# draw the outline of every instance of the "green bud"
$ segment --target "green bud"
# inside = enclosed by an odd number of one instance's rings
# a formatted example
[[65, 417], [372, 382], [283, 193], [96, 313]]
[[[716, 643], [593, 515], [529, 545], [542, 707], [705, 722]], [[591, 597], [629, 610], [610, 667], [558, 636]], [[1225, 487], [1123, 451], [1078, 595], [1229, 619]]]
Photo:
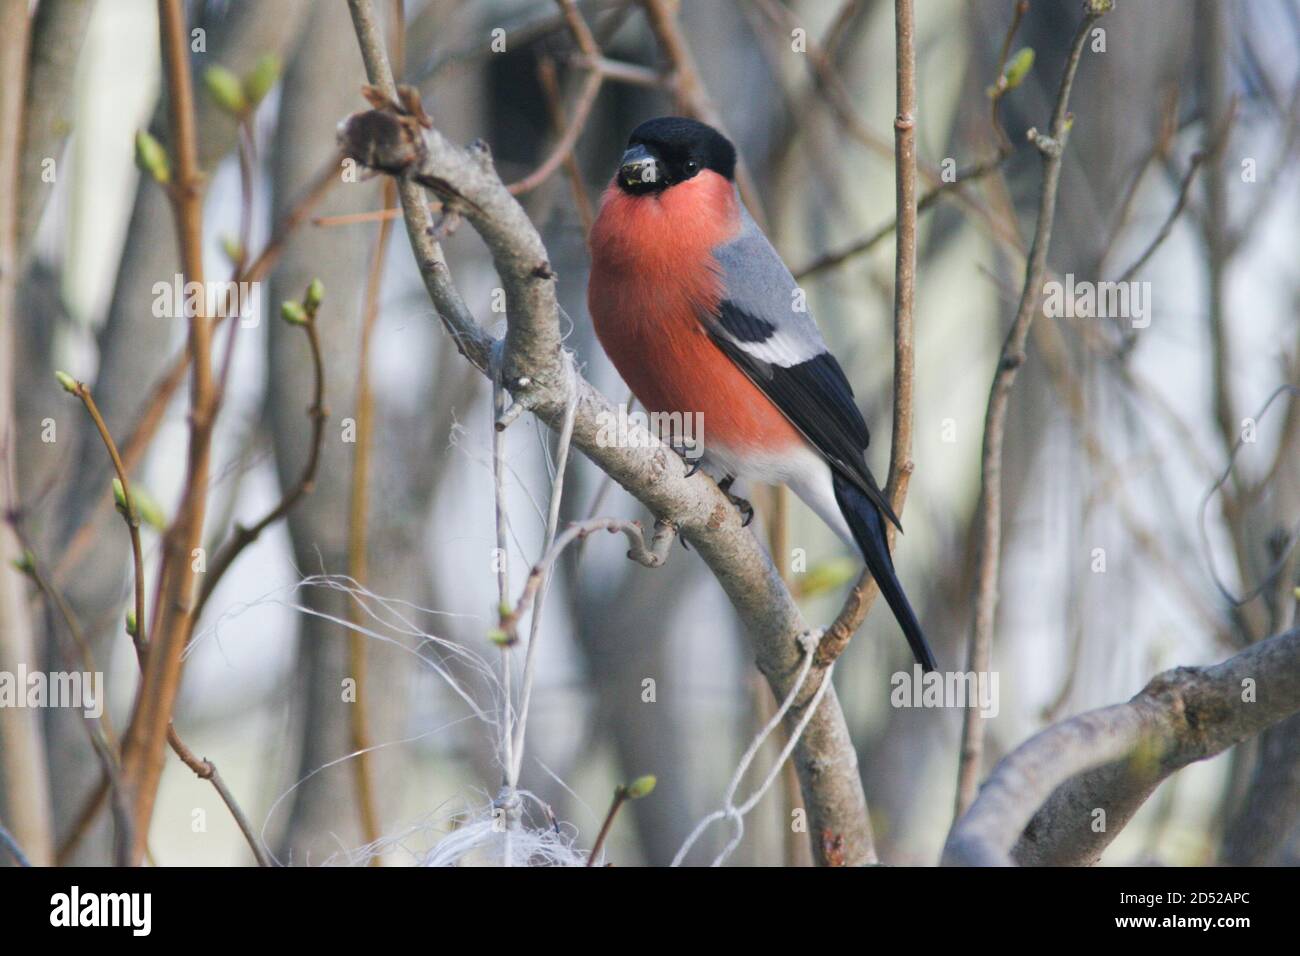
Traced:
[[502, 647], [508, 646], [514, 643], [510, 636], [505, 630], [499, 628], [489, 629], [487, 636], [492, 643]]
[[658, 779], [653, 775], [643, 775], [635, 780], [625, 788], [625, 794], [628, 799], [639, 799], [649, 795], [655, 788]]
[[308, 320], [308, 315], [301, 302], [293, 300], [285, 300], [281, 306], [281, 318], [286, 322], [293, 325], [305, 325]]
[[26, 575], [33, 575], [35, 571], [35, 558], [33, 553], [29, 550], [25, 549], [21, 557], [12, 560], [12, 564], [18, 571]]
[[221, 66], [211, 66], [204, 72], [204, 82], [209, 94], [217, 105], [223, 110], [236, 118], [242, 118], [250, 108], [239, 77], [231, 71]]
[[262, 100], [275, 84], [279, 78], [281, 71], [281, 60], [274, 54], [266, 54], [259, 58], [253, 68], [245, 77], [243, 81], [243, 92], [250, 105], [255, 108]]
[[159, 183], [170, 183], [170, 164], [166, 151], [158, 141], [146, 131], [140, 130], [135, 136], [135, 157], [137, 166]]
[[242, 245], [236, 237], [229, 235], [221, 237], [221, 245], [224, 253], [231, 263], [240, 263], [244, 257], [244, 250]]
[[304, 300], [304, 305], [308, 314], [314, 316], [322, 303], [325, 292], [323, 284], [319, 278], [313, 278], [305, 293]]
[[1021, 84], [1032, 68], [1035, 60], [1035, 52], [1033, 48], [1025, 47], [1017, 51], [1009, 60], [1003, 72], [1004, 90], [1013, 90]]
[[118, 510], [125, 515], [128, 514], [128, 507], [124, 488], [119, 478], [114, 477], [112, 480], [112, 485], [115, 504]]
[[818, 563], [809, 569], [806, 574], [798, 578], [798, 591], [800, 597], [814, 597], [836, 589], [851, 581], [857, 571], [857, 563], [845, 556]]
[[79, 395], [79, 383], [72, 376], [65, 372], [56, 370], [54, 374], [61, 387], [70, 394], [75, 395]]
[[138, 636], [138, 630], [136, 614], [133, 610], [127, 610], [125, 617], [126, 632], [133, 637]]
[[158, 503], [147, 490], [138, 483], [133, 483], [131, 488], [132, 502], [140, 519], [146, 524], [160, 531], [165, 530], [167, 522], [163, 511]]

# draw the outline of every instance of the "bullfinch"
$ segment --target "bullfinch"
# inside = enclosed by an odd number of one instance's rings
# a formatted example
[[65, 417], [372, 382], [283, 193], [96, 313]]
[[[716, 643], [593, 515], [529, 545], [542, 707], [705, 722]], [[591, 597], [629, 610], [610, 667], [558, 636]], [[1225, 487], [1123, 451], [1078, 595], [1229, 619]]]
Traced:
[[616, 175], [604, 193], [590, 239], [592, 263], [587, 302], [600, 344], [634, 394], [651, 413], [690, 415], [702, 423], [703, 461], [726, 492], [734, 479], [786, 485], [863, 557], [922, 668], [933, 671], [936, 662], [895, 572], [887, 541], [885, 521], [900, 525], [864, 460], [870, 435], [843, 370], [826, 345], [789, 270], [742, 203], [735, 182], [736, 152], [730, 140], [708, 125], [687, 118], [665, 117], [642, 122], [631, 134]]

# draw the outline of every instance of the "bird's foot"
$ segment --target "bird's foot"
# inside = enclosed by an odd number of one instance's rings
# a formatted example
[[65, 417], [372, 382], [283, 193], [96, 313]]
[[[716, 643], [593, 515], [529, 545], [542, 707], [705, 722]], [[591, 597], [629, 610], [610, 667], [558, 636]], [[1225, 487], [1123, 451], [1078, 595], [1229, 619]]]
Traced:
[[703, 457], [698, 447], [684, 444], [670, 444], [670, 448], [680, 456], [687, 469], [685, 477], [691, 477], [698, 471], [703, 463]]
[[726, 475], [718, 484], [719, 489], [726, 495], [729, 500], [739, 511], [743, 518], [742, 527], [748, 527], [754, 517], [754, 509], [752, 505], [747, 499], [731, 493], [730, 489], [735, 480], [735, 475]]

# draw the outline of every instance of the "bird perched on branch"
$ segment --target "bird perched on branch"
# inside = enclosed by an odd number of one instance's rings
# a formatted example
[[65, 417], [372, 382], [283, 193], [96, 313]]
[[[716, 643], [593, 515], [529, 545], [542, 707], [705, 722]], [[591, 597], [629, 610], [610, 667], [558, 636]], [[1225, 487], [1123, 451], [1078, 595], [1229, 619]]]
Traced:
[[[884, 522], [900, 525], [864, 460], [869, 434], [842, 368], [826, 346], [791, 273], [743, 205], [734, 180], [737, 153], [728, 139], [710, 126], [682, 117], [647, 120], [633, 131], [591, 233], [592, 268], [587, 300], [599, 341], [634, 394], [653, 413], [702, 416], [704, 461], [727, 494], [735, 478], [786, 485], [863, 557], [922, 667], [933, 671], [936, 662], [893, 568]], [[752, 516], [747, 501], [731, 499]]]

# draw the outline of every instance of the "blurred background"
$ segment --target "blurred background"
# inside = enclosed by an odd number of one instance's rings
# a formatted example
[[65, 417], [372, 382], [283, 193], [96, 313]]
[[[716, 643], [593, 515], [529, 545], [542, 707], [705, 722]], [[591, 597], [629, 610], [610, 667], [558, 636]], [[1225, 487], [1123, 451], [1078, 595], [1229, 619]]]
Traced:
[[[1001, 681], [986, 765], [1052, 721], [1129, 698], [1163, 668], [1215, 662], [1294, 623], [1300, 505], [1300, 399], [1278, 387], [1300, 384], [1300, 175], [1300, 5], [1293, 0], [1122, 1], [1084, 48], [1049, 263], [1053, 279], [1149, 281], [1150, 321], [1039, 316], [1012, 400], [1003, 474], [1004, 556], [993, 663]], [[313, 491], [243, 553], [208, 601], [187, 658], [175, 724], [193, 751], [212, 760], [277, 859], [295, 864], [421, 862], [459, 822], [485, 812], [500, 785], [500, 654], [488, 639], [497, 610], [490, 387], [441, 330], [398, 222], [375, 267], [379, 222], [328, 219], [383, 208], [383, 182], [332, 183], [287, 239], [238, 332], [217, 433], [206, 538], [210, 549], [275, 506], [309, 454], [312, 368], [304, 338], [277, 315], [317, 275], [327, 288], [319, 317], [328, 420]], [[877, 437], [867, 455], [877, 476], [887, 471], [892, 366], [894, 6], [879, 0], [696, 0], [668, 5], [687, 64], [638, 1], [594, 0], [578, 4], [609, 67], [593, 98], [590, 68], [556, 3], [409, 0], [382, 4], [403, 68], [439, 129], [453, 141], [486, 140], [508, 184], [538, 171], [576, 115], [582, 120], [573, 157], [519, 196], [550, 249], [571, 347], [586, 375], [616, 403], [628, 393], [595, 341], [585, 307], [587, 225], [633, 126], [652, 116], [688, 111], [721, 125], [736, 143], [753, 182], [751, 207], [800, 281]], [[32, 44], [49, 55], [48, 85], [30, 90], [18, 192], [20, 273], [12, 335], [14, 427], [5, 443], [10, 521], [68, 601], [108, 681], [110, 716], [125, 725], [138, 672], [122, 621], [132, 590], [129, 544], [108, 492], [111, 473], [97, 434], [51, 374], [61, 368], [89, 383], [114, 436], [130, 435], [184, 343], [184, 323], [154, 315], [155, 281], [171, 282], [180, 265], [166, 197], [132, 162], [136, 130], [163, 131], [156, 5], [150, 0], [40, 0]], [[1080, 5], [1034, 1], [1010, 40], [1014, 0], [927, 0], [917, 5], [919, 194], [942, 189], [919, 217], [915, 466], [896, 562], [937, 653], [949, 669], [963, 668], [973, 609], [973, 528], [984, 412], [995, 359], [1019, 297], [1042, 168], [1025, 130], [1047, 126]], [[722, 794], [744, 747], [775, 706], [720, 589], [697, 555], [678, 546], [658, 571], [625, 560], [626, 542], [603, 534], [566, 553], [547, 601], [523, 773], [532, 824], [590, 849], [616, 784], [654, 773], [656, 791], [623, 810], [605, 848], [616, 865], [665, 864]], [[209, 276], [228, 275], [232, 236], [255, 254], [333, 160], [337, 122], [365, 105], [358, 47], [343, 0], [197, 0], [188, 6], [206, 47], [191, 54], [196, 77], [216, 64], [243, 75], [272, 53], [284, 71], [250, 123], [242, 155], [236, 124], [196, 84]], [[960, 712], [891, 708], [889, 676], [912, 665], [887, 609], [877, 606], [835, 670], [884, 861], [934, 864], [952, 819]], [[1291, 718], [1246, 745], [1172, 776], [1104, 855], [1105, 864], [1300, 863], [1300, 719]], [[250, 865], [253, 856], [213, 789], [169, 755], [149, 845], [157, 864]], [[53, 831], [64, 861], [111, 860], [110, 813], [85, 820], [100, 774], [78, 711], [43, 711]], [[555, 436], [527, 418], [505, 432], [510, 581], [517, 591], [540, 552]], [[857, 570], [842, 543], [792, 498], [776, 557], [812, 622], [829, 622]], [[806, 837], [788, 826], [799, 792], [787, 776], [754, 813], [732, 864], [795, 865], [808, 860]], [[344, 419], [363, 420], [359, 375], [372, 271], [379, 308], [365, 354], [373, 405], [363, 593], [348, 540], [357, 442], [346, 441]], [[186, 386], [166, 406], [136, 479], [169, 515], [185, 478]], [[464, 226], [444, 243], [455, 282], [482, 325], [503, 331], [491, 258]], [[648, 515], [578, 454], [570, 461], [562, 518]], [[50, 670], [61, 666], [66, 626], [37, 588], [23, 587], [33, 643]], [[380, 842], [363, 824], [356, 788], [356, 707], [365, 707]], [[991, 106], [1006, 47], [1035, 51], [1031, 69]], [[344, 695], [361, 627], [368, 677], [361, 705]], [[718, 824], [689, 859], [704, 862], [730, 835]], [[772, 501], [755, 489], [759, 535], [773, 535]], [[157, 566], [161, 536], [145, 530], [146, 568]]]

